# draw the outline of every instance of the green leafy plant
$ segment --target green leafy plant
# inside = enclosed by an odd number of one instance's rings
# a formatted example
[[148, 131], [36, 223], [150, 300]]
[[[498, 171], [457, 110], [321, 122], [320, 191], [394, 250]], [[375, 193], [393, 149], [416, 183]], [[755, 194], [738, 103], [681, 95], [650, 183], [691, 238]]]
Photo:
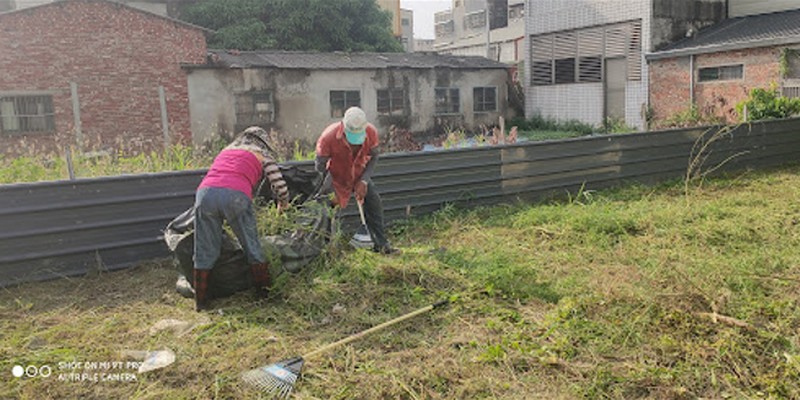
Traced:
[[707, 110], [705, 111], [701, 110], [696, 104], [692, 104], [682, 111], [678, 112], [667, 118], [661, 121], [656, 123], [656, 126], [662, 128], [678, 128], [699, 126], [714, 125], [722, 123], [723, 121], [722, 117], [714, 115]]
[[768, 89], [756, 88], [751, 91], [747, 100], [742, 101], [736, 105], [736, 110], [744, 122], [771, 119], [781, 119], [800, 114], [800, 98], [788, 98], [781, 95], [779, 90], [774, 84]]
[[628, 133], [635, 132], [636, 128], [627, 125], [624, 119], [612, 117], [609, 117], [605, 119], [603, 126], [606, 133]]
[[184, 20], [216, 31], [209, 40], [209, 45], [218, 48], [245, 50], [272, 49], [291, 50], [381, 52], [403, 52], [402, 44], [393, 36], [390, 12], [381, 9], [374, 0], [331, 1], [327, 0], [228, 0], [224, 1], [204, 0], [183, 5], [181, 15]]
[[510, 126], [517, 126], [520, 131], [551, 131], [574, 132], [583, 135], [589, 135], [597, 130], [593, 125], [574, 120], [560, 121], [551, 118], [547, 118], [537, 115], [528, 119], [520, 118], [513, 118], [505, 125]]

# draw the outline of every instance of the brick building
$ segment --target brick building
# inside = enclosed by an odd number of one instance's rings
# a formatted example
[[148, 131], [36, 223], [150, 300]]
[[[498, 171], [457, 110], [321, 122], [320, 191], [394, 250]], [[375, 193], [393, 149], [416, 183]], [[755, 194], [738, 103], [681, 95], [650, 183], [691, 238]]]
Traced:
[[82, 151], [103, 150], [137, 151], [158, 148], [166, 142], [189, 141], [191, 137], [187, 77], [182, 64], [203, 64], [206, 57], [205, 29], [125, 5], [103, 0], [66, 0], [0, 14], [0, 148], [0, 154], [24, 154], [63, 151], [67, 145]]
[[[784, 95], [800, 98], [800, 9], [786, 11], [757, 15], [745, 15], [729, 19], [699, 32], [660, 51], [647, 56], [650, 66], [650, 102], [656, 121], [663, 120], [685, 111], [693, 104], [704, 114], [721, 117], [730, 122], [741, 120], [735, 109], [736, 104], [746, 99], [752, 89], [776, 87], [782, 90]], [[754, 8], [749, 12], [774, 11], [770, 8]]]

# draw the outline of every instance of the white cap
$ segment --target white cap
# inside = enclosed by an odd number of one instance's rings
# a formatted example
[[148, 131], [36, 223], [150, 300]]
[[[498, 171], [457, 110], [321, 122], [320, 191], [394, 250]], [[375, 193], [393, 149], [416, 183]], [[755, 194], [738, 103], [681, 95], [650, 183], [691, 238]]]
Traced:
[[357, 107], [352, 107], [347, 109], [344, 115], [343, 120], [345, 128], [348, 132], [359, 133], [364, 131], [368, 123], [366, 117], [365, 112], [361, 108]]

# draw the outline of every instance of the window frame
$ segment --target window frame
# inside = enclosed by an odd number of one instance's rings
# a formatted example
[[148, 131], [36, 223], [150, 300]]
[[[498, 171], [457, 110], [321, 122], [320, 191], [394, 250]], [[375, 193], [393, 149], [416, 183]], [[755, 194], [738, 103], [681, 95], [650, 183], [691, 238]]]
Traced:
[[[461, 115], [461, 103], [460, 88], [456, 87], [434, 87], [434, 98], [435, 104], [434, 111], [434, 115]], [[447, 104], [447, 111], [440, 111], [439, 98], [439, 94], [441, 90], [446, 90]], [[453, 104], [453, 94], [454, 92], [457, 98], [455, 104]], [[455, 105], [456, 110], [452, 111], [453, 105]]]
[[[478, 86], [473, 88], [473, 113], [489, 113], [498, 111], [498, 86]], [[493, 105], [493, 109], [479, 109], [479, 104], [482, 105], [491, 104], [485, 100], [486, 89], [491, 89], [494, 93], [493, 101], [490, 103]], [[478, 97], [476, 93], [479, 89], [483, 92], [483, 96], [482, 101], [478, 102]]]
[[[261, 125], [274, 123], [276, 117], [274, 99], [274, 92], [271, 90], [258, 90], [256, 91], [240, 92], [235, 94], [235, 112], [237, 125]], [[258, 105], [267, 103], [269, 106], [267, 111], [260, 111]]]
[[[406, 114], [406, 92], [404, 88], [383, 88], [381, 89], [376, 89], [376, 110], [378, 115], [385, 116], [402, 116]], [[385, 102], [388, 102], [388, 110], [381, 110], [382, 91], [387, 97]], [[398, 100], [395, 96], [398, 92], [401, 94]], [[395, 103], [399, 100], [399, 105]]]
[[[0, 135], [10, 136], [36, 134], [54, 134], [56, 131], [55, 116], [53, 93], [49, 92], [0, 92]], [[8, 104], [11, 104], [13, 115], [4, 115], [3, 110], [8, 108]], [[19, 109], [33, 106], [37, 109], [34, 115], [28, 109], [23, 112]], [[13, 121], [17, 128], [13, 129], [8, 128], [9, 123], [6, 121]], [[34, 125], [39, 125], [42, 127], [30, 129]]]
[[[737, 81], [744, 80], [745, 74], [743, 62], [738, 64], [727, 64], [712, 66], [697, 67], [697, 82], [700, 84], [713, 83]], [[731, 69], [733, 68], [738, 69], [738, 77], [723, 77], [723, 69]], [[703, 71], [710, 71], [712, 70], [716, 70], [716, 77], [712, 78], [703, 78]]]
[[[343, 117], [346, 110], [351, 107], [361, 107], [361, 93], [360, 89], [333, 89], [329, 91], [329, 97], [330, 117], [333, 118], [339, 119]], [[334, 93], [342, 93], [343, 96], [342, 101], [341, 116], [335, 113], [338, 109], [334, 105]], [[351, 97], [354, 93], [357, 97], [357, 102], [348, 102], [348, 93]]]
[[795, 81], [800, 81], [800, 48], [788, 47], [784, 50], [787, 52], [786, 57], [787, 66], [788, 68], [784, 77], [784, 80]]

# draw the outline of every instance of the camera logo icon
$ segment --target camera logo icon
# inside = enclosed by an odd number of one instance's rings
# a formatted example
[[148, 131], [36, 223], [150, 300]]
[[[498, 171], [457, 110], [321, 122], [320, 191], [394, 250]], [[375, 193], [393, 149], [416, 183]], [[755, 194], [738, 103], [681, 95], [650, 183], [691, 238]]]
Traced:
[[29, 378], [41, 377], [45, 378], [49, 377], [52, 373], [52, 368], [48, 365], [43, 365], [39, 366], [33, 365], [29, 365], [24, 367], [20, 365], [13, 366], [11, 371], [13, 376], [16, 378], [22, 378], [23, 376]]

